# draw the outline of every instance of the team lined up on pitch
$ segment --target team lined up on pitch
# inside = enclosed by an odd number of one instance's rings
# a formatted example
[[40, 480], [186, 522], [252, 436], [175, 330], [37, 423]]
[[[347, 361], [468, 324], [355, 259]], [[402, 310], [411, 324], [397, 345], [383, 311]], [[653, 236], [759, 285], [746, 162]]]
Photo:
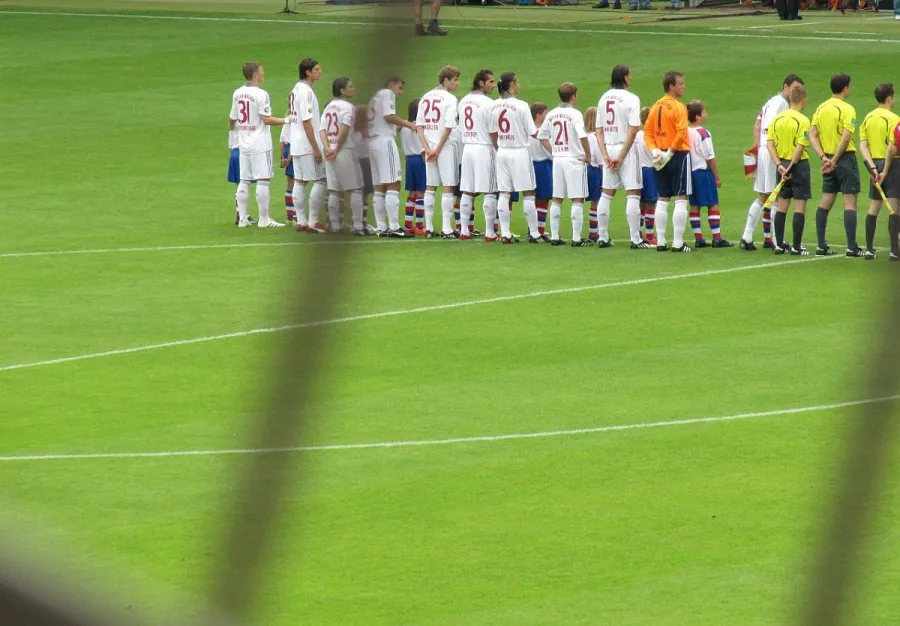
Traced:
[[[290, 184], [284, 198], [288, 220], [303, 232], [328, 233], [318, 216], [326, 202], [329, 231], [400, 238], [417, 237], [467, 240], [477, 236], [507, 244], [520, 241], [511, 231], [511, 206], [521, 196], [530, 243], [566, 244], [561, 232], [561, 204], [570, 199], [571, 246], [612, 246], [608, 231], [611, 204], [618, 190], [623, 188], [631, 249], [691, 252], [683, 237], [690, 222], [696, 247], [734, 247], [721, 236], [717, 191], [721, 184], [711, 135], [703, 126], [708, 116], [702, 101], [682, 104], [686, 79], [680, 72], [666, 72], [662, 81], [664, 96], [647, 109], [631, 91], [631, 69], [621, 64], [612, 69], [611, 86], [583, 115], [577, 110], [578, 86], [565, 81], [558, 89], [560, 103], [555, 109], [518, 99], [520, 84], [515, 73], [503, 73], [498, 82], [490, 70], [476, 72], [470, 93], [457, 100], [461, 72], [450, 65], [440, 69], [437, 86], [410, 104], [407, 120], [396, 114], [396, 97], [403, 94], [404, 79], [392, 76], [365, 107], [352, 105], [356, 90], [349, 78], [337, 78], [332, 85], [333, 98], [321, 113], [313, 87], [323, 73], [315, 59], [303, 59], [285, 118], [272, 117], [269, 95], [260, 88], [265, 75], [260, 63], [245, 63], [243, 73], [248, 82], [234, 92], [229, 122], [232, 157], [228, 179], [236, 184], [237, 224], [243, 228], [254, 223], [248, 212], [250, 184], [255, 183], [260, 227], [284, 227], [269, 215], [269, 182], [274, 172], [271, 126], [281, 126], [282, 161]], [[835, 254], [825, 238], [828, 216], [838, 192], [843, 195], [848, 257], [875, 258], [874, 235], [881, 203], [888, 202], [892, 260], [899, 259], [896, 211], [900, 194], [900, 165], [896, 164], [900, 139], [900, 117], [893, 113], [894, 89], [887, 83], [874, 90], [879, 106], [866, 117], [860, 129], [860, 151], [872, 177], [865, 251], [856, 242], [856, 199], [861, 187], [855, 147], [856, 112], [847, 101], [851, 77], [840, 73], [831, 79], [832, 98], [818, 107], [811, 121], [803, 114], [808, 96], [798, 75], [788, 75], [779, 92], [764, 105], [756, 121], [757, 145], [747, 152], [757, 197], [751, 205], [739, 249], [754, 251], [753, 231], [764, 214], [765, 244], [777, 254], [807, 255], [803, 240], [806, 202], [811, 198], [810, 147], [822, 161], [823, 196], [816, 214], [817, 256]], [[486, 233], [475, 230], [474, 202], [481, 195]], [[400, 225], [400, 186], [406, 169], [406, 221]], [[793, 201], [793, 242], [784, 241], [786, 214]], [[703, 238], [700, 209], [706, 208], [712, 241]], [[343, 200], [348, 194], [352, 228], [343, 227]], [[377, 228], [368, 225], [367, 195], [371, 194]], [[589, 202], [589, 236], [583, 237], [585, 202]], [[672, 200], [672, 246], [666, 241]], [[440, 206], [441, 228], [434, 227], [435, 207]], [[401, 168], [398, 131], [407, 166]], [[501, 98], [490, 98], [498, 86]]]

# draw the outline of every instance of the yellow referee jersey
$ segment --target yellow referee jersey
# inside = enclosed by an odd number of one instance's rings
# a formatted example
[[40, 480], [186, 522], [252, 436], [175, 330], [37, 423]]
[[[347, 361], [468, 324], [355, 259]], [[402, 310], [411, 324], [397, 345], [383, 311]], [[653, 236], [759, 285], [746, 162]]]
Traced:
[[772, 121], [767, 130], [767, 140], [772, 141], [779, 159], [791, 160], [797, 145], [805, 146], [800, 160], [808, 160], [808, 154], [807, 149], [810, 145], [809, 137], [810, 121], [805, 115], [798, 111], [789, 109], [778, 114]]
[[[843, 131], [848, 130], [851, 134], [855, 132], [857, 120], [855, 108], [843, 100], [832, 97], [820, 105], [816, 110], [812, 118], [812, 126], [817, 127], [820, 143], [826, 155], [834, 155], [841, 141]], [[857, 151], [852, 137], [845, 152], [850, 153]]]
[[890, 140], [892, 131], [900, 121], [900, 116], [887, 109], [879, 107], [867, 114], [860, 127], [860, 141], [866, 141], [870, 153], [873, 159], [885, 159], [887, 147]]

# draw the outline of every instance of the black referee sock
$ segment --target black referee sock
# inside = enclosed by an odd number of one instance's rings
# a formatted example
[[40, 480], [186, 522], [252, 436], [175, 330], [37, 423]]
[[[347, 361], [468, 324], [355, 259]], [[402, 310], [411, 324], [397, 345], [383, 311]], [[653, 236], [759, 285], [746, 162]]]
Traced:
[[774, 229], [776, 246], [780, 248], [784, 248], [784, 234], [786, 218], [786, 214], [779, 211], [776, 211], [774, 215]]
[[818, 247], [823, 249], [827, 246], [826, 241], [826, 234], [829, 211], [827, 211], [821, 207], [817, 209], [816, 216], [816, 224]]
[[891, 252], [897, 256], [900, 256], [900, 241], [898, 241], [898, 237], [900, 237], [900, 215], [893, 214], [888, 217], [888, 226], [890, 241]]
[[868, 250], [874, 250], [874, 240], [877, 224], [877, 216], [867, 214], [866, 219], [866, 246]]
[[844, 224], [847, 241], [847, 249], [854, 250], [858, 248], [857, 240], [857, 212], [845, 210], [844, 213]]
[[793, 228], [793, 244], [795, 249], [799, 250], [802, 245], [802, 240], [805, 223], [805, 214], [795, 212], [793, 215], [793, 220], [792, 224]]

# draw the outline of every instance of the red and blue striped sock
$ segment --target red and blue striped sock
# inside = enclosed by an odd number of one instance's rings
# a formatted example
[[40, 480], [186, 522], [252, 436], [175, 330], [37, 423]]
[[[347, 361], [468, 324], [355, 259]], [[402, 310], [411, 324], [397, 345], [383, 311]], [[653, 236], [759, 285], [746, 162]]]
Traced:
[[712, 234], [713, 240], [718, 240], [722, 239], [720, 231], [720, 212], [718, 208], [710, 208], [708, 211], [708, 223]]
[[655, 226], [655, 207], [653, 206], [642, 209], [643, 220], [645, 231], [647, 236], [653, 236], [655, 233], [654, 224]]
[[292, 222], [296, 222], [296, 213], [294, 209], [292, 186], [286, 189], [284, 199], [286, 211], [286, 217], [287, 221]]
[[412, 230], [414, 222], [416, 200], [408, 196], [405, 205], [405, 221], [404, 226], [405, 230]]
[[597, 203], [592, 200], [589, 212], [589, 239], [592, 241], [599, 241], [599, 225], [597, 207]]
[[455, 231], [461, 231], [461, 226], [460, 222], [461, 218], [460, 205], [460, 197], [456, 195], [454, 202], [454, 209]]
[[696, 241], [703, 240], [703, 236], [701, 224], [701, 215], [699, 207], [691, 207], [689, 215], [690, 224]]
[[535, 203], [537, 212], [538, 224], [538, 231], [541, 235], [545, 235], [545, 230], [548, 213], [548, 202], [545, 200], [536, 200]]
[[415, 201], [415, 228], [420, 229], [424, 229], [424, 198], [417, 198]]
[[763, 211], [762, 221], [765, 241], [767, 243], [773, 243], [772, 232], [772, 212], [771, 208], [765, 208]]

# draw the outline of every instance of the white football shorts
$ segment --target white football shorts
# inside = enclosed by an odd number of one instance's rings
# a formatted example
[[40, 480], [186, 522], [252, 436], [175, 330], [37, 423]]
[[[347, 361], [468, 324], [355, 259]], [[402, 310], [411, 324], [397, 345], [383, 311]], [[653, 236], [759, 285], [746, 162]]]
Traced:
[[496, 153], [491, 145], [479, 144], [467, 144], [463, 147], [462, 156], [462, 170], [460, 184], [461, 191], [472, 194], [489, 193], [494, 193], [498, 192], [496, 173]]
[[[632, 146], [616, 171], [610, 171], [607, 167], [603, 168], [602, 188], [607, 189], [641, 190], [643, 186], [642, 172], [637, 146]], [[618, 158], [624, 145], [620, 144], [606, 145], [607, 152], [610, 158]]]
[[387, 185], [401, 182], [402, 174], [399, 152], [394, 137], [388, 136], [376, 136], [369, 139], [369, 153], [373, 185]]
[[328, 191], [351, 191], [362, 189], [364, 185], [363, 173], [359, 161], [355, 156], [352, 150], [342, 149], [337, 155], [334, 161], [326, 161], [326, 177]]
[[499, 191], [507, 193], [513, 192], [534, 191], [536, 187], [534, 168], [528, 148], [500, 148], [497, 152], [496, 158], [497, 182]]
[[448, 140], [438, 157], [436, 162], [426, 162], [426, 186], [431, 187], [456, 187], [459, 183], [459, 168], [460, 164], [459, 160], [458, 143], [451, 143]]
[[239, 158], [241, 181], [250, 181], [267, 180], [272, 178], [274, 173], [273, 158], [272, 150], [260, 153], [252, 154], [240, 153]]
[[312, 154], [307, 155], [293, 156], [293, 167], [295, 180], [307, 182], [323, 180], [325, 177], [325, 167], [323, 161], [317, 162]]
[[757, 157], [757, 169], [755, 174], [754, 191], [757, 193], [771, 194], [776, 185], [777, 171], [777, 167], [772, 161], [767, 149], [764, 148], [759, 150]]
[[560, 199], [583, 199], [589, 196], [587, 180], [587, 164], [582, 160], [571, 158], [558, 158], [553, 159], [553, 197]]

